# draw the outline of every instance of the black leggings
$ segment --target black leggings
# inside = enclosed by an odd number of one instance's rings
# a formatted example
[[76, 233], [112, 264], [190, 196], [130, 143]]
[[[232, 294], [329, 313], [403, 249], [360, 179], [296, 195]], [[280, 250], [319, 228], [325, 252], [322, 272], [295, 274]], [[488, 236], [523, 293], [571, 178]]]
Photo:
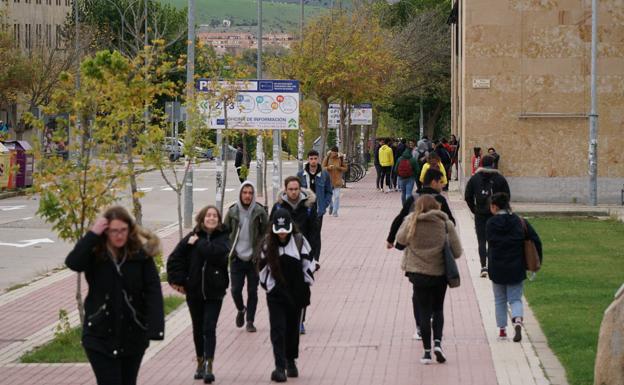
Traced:
[[223, 300], [205, 300], [198, 298], [187, 296], [186, 298], [192, 321], [194, 343], [197, 357], [203, 357], [207, 359], [214, 359], [216, 344], [216, 329], [218, 320], [222, 305]]
[[482, 268], [486, 267], [487, 261], [487, 252], [486, 229], [486, 224], [488, 220], [493, 216], [491, 215], [475, 214], [474, 218], [475, 220], [475, 226], [478, 243], [478, 250], [480, 259], [480, 263]]
[[94, 372], [96, 379], [98, 385], [136, 385], [138, 374], [144, 352], [137, 355], [114, 358], [100, 352], [88, 349], [84, 349]]
[[375, 166], [376, 172], [376, 188], [379, 189], [383, 188], [383, 177], [382, 168], [381, 166], [376, 164]]
[[272, 344], [276, 368], [285, 369], [287, 361], [298, 358], [300, 331], [299, 329], [302, 309], [283, 302], [274, 301], [267, 297], [270, 326], [270, 336]]
[[[433, 336], [434, 340], [442, 340], [443, 333], [444, 319], [443, 310], [445, 295], [447, 287], [446, 283], [428, 287], [418, 287], [414, 286], [414, 293], [418, 307], [418, 311], [420, 314], [420, 327], [424, 350], [431, 350], [431, 332], [433, 327]], [[433, 317], [433, 323], [430, 321]]]

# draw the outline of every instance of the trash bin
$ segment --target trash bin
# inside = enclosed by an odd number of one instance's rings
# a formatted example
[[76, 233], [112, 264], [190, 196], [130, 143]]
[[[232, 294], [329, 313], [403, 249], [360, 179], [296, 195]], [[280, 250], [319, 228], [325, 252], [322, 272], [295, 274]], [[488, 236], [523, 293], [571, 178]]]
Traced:
[[0, 142], [0, 190], [8, 189], [10, 166], [10, 151]]
[[[24, 141], [19, 141], [7, 141], [3, 143], [6, 148], [15, 152], [15, 163], [18, 167], [15, 177], [15, 183], [14, 187], [20, 188], [32, 186], [33, 182], [34, 160], [34, 155], [32, 152], [32, 148], [28, 142]], [[9, 187], [12, 185], [9, 182]]]

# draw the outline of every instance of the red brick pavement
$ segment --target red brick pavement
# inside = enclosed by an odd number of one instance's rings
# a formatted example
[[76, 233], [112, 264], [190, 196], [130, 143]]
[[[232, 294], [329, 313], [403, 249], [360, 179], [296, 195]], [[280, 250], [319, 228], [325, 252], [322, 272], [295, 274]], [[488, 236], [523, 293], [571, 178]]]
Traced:
[[[326, 217], [324, 221], [323, 238], [322, 268], [317, 274], [306, 326], [309, 333], [301, 338], [299, 366], [301, 377], [288, 382], [308, 384], [497, 384], [490, 351], [482, 325], [477, 302], [465, 261], [459, 261], [463, 281], [461, 288], [449, 290], [445, 307], [446, 324], [443, 344], [448, 360], [447, 364], [424, 366], [418, 362], [422, 352], [421, 342], [410, 339], [415, 328], [411, 307], [411, 286], [400, 270], [401, 252], [385, 249], [384, 242], [390, 222], [400, 207], [399, 193], [383, 194], [376, 192], [370, 176], [344, 190], [340, 218]], [[218, 338], [215, 369], [218, 384], [249, 384], [268, 383], [273, 360], [269, 336], [265, 297], [261, 292], [257, 320], [258, 334], [248, 334], [234, 326], [235, 309], [230, 297], [226, 298], [218, 327]], [[190, 326], [141, 368], [140, 384], [192, 384], [201, 382], [192, 380], [194, 357]], [[50, 367], [34, 366], [0, 367], [0, 384], [93, 384], [88, 366], [59, 365]]]

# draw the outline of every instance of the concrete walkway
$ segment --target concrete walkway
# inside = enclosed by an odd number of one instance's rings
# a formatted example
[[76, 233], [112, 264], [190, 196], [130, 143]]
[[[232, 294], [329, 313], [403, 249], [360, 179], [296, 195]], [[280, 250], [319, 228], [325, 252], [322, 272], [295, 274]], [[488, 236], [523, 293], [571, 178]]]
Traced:
[[[301, 338], [299, 366], [301, 377], [288, 382], [304, 384], [481, 384], [550, 384], [540, 367], [541, 363], [528, 338], [521, 344], [497, 341], [490, 281], [478, 278], [478, 257], [472, 221], [466, 206], [450, 195], [466, 255], [459, 260], [462, 287], [448, 291], [445, 309], [444, 347], [448, 360], [446, 364], [421, 365], [422, 343], [411, 339], [415, 327], [411, 307], [411, 286], [400, 269], [401, 252], [385, 249], [385, 239], [391, 221], [401, 207], [399, 193], [383, 194], [375, 191], [373, 175], [343, 191], [340, 218], [328, 217], [324, 219], [322, 265], [312, 292], [312, 306], [308, 309], [307, 334]], [[261, 292], [257, 320], [258, 333], [248, 334], [234, 326], [235, 310], [228, 292], [219, 321], [215, 371], [218, 384], [268, 384], [273, 364], [265, 297]], [[47, 278], [51, 282], [0, 296], [0, 343], [16, 343], [54, 324], [60, 307], [71, 309], [72, 297], [71, 284], [72, 276], [63, 276], [59, 279]], [[144, 360], [139, 384], [193, 384], [194, 357], [188, 312], [184, 306], [167, 318], [166, 341], [152, 344]], [[0, 351], [0, 384], [95, 384], [89, 366], [84, 364], [35, 365], [16, 363], [15, 351], [10, 359]], [[35, 318], [31, 301], [45, 297], [45, 314]], [[164, 237], [165, 251], [171, 250], [178, 237], [174, 234]]]

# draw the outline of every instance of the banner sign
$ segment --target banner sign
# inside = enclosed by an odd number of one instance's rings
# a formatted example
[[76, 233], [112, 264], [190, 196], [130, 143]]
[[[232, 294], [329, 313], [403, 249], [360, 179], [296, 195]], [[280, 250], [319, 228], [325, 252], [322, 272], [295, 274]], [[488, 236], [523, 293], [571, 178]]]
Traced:
[[299, 126], [299, 82], [295, 80], [247, 80], [231, 82], [225, 81], [215, 81], [208, 79], [199, 79], [195, 86], [199, 92], [211, 93], [215, 94], [211, 103], [207, 100], [199, 101], [199, 109], [209, 122], [210, 129], [225, 129], [225, 117], [222, 100], [218, 100], [219, 90], [237, 90], [232, 102], [227, 105], [228, 122], [227, 129], [262, 129], [297, 130]]
[[[372, 125], [373, 115], [372, 104], [368, 103], [362, 104], [356, 104], [351, 106], [351, 125]], [[333, 103], [329, 105], [328, 116], [328, 127], [333, 128], [338, 128], [340, 125], [340, 104]]]

